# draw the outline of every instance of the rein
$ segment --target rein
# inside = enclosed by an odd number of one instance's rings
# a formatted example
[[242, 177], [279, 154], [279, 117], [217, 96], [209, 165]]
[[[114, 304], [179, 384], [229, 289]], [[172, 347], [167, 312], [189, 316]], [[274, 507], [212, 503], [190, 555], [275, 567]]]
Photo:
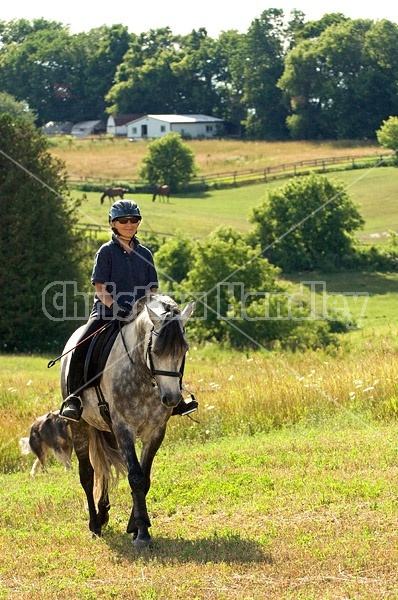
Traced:
[[[152, 382], [155, 387], [156, 383], [155, 378], [156, 375], [182, 378], [184, 370], [185, 356], [184, 356], [181, 368], [179, 372], [173, 371], [158, 370], [154, 368], [152, 356], [152, 335], [160, 335], [153, 326], [146, 351], [146, 356], [148, 360]], [[121, 336], [126, 353], [132, 365], [134, 365], [134, 362], [127, 347], [127, 346], [123, 332], [123, 328], [121, 331]]]
[[82, 340], [77, 343], [76, 345], [65, 352], [61, 355], [56, 358], [49, 361], [47, 365], [47, 368], [51, 368], [61, 359], [66, 355], [73, 351], [76, 348], [85, 342], [89, 339], [100, 333], [109, 327], [112, 323], [112, 321], [109, 322], [104, 325], [99, 329], [86, 337]]
[[[195, 399], [194, 395], [183, 385], [182, 380], [184, 371], [185, 363], [185, 354], [182, 361], [182, 362], [180, 371], [168, 371], [155, 369], [154, 366], [152, 356], [152, 335], [160, 335], [152, 326], [151, 334], [148, 343], [146, 351], [146, 356], [149, 364], [151, 381], [154, 388], [157, 384], [155, 377], [156, 375], [172, 377], [178, 377], [180, 381], [180, 389], [186, 392], [190, 396], [192, 400], [196, 400]], [[132, 365], [136, 365], [135, 364], [132, 357], [127, 347], [126, 341], [123, 332], [122, 328], [120, 332], [125, 351]], [[196, 422], [190, 415], [187, 415], [190, 419]]]

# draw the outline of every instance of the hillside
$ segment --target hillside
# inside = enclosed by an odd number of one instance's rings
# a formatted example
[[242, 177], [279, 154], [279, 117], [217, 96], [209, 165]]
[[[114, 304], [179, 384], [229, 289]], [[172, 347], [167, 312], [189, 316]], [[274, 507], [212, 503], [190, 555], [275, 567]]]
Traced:
[[[208, 175], [227, 171], [242, 170], [249, 168], [257, 169], [308, 160], [338, 156], [368, 156], [381, 153], [381, 147], [376, 143], [353, 141], [318, 142], [247, 142], [232, 140], [193, 140], [186, 143], [193, 151], [200, 175]], [[146, 154], [149, 142], [142, 141], [133, 143], [126, 139], [104, 140], [97, 139], [77, 140], [67, 138], [49, 139], [51, 153], [65, 162], [68, 175], [73, 179], [102, 179], [106, 184], [115, 180], [138, 179], [142, 159]]]

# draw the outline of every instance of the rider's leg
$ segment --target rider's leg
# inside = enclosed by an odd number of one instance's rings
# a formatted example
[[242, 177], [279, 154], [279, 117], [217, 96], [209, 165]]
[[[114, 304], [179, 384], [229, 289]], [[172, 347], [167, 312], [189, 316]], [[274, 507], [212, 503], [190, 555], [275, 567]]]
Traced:
[[[75, 421], [79, 421], [83, 409], [81, 399], [81, 394], [85, 386], [84, 377], [84, 368], [87, 352], [91, 342], [92, 338], [76, 346], [71, 356], [67, 380], [67, 387], [68, 395], [62, 404], [60, 412], [60, 416], [68, 420]], [[91, 318], [88, 322], [81, 335], [79, 341], [81, 341], [97, 331], [106, 322], [98, 318]]]

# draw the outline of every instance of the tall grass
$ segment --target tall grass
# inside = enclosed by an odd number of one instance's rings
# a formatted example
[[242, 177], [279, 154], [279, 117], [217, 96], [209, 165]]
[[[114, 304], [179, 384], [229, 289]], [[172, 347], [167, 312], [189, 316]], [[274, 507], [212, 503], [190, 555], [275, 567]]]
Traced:
[[[380, 146], [375, 143], [357, 141], [319, 142], [246, 142], [235, 140], [193, 140], [185, 142], [192, 150], [201, 175], [251, 168], [258, 169], [289, 163], [336, 156], [368, 156], [380, 152]], [[73, 179], [101, 179], [106, 182], [140, 179], [139, 174], [143, 157], [147, 154], [149, 141], [143, 140], [134, 143], [124, 139], [96, 139], [76, 140], [72, 138], [58, 138], [51, 140], [50, 152], [65, 162], [68, 174]]]
[[[362, 352], [350, 353], [342, 347], [333, 355], [322, 352], [311, 352], [292, 354], [271, 354], [260, 352], [245, 354], [219, 350], [216, 346], [208, 349], [193, 349], [189, 352], [184, 379], [185, 388], [196, 396], [201, 409], [193, 415], [194, 419], [175, 417], [170, 420], [167, 440], [174, 443], [186, 440], [202, 443], [236, 435], [253, 435], [292, 425], [325, 422], [332, 418], [342, 422], [354, 416], [361, 422], [389, 421], [398, 417], [398, 375], [396, 369], [397, 351], [389, 345], [381, 343], [368, 343]], [[0, 379], [0, 472], [8, 472], [27, 469], [32, 458], [19, 456], [18, 438], [27, 435], [30, 423], [39, 415], [60, 407], [61, 400], [56, 373], [46, 370], [47, 357], [30, 358], [30, 368], [24, 367], [24, 356], [2, 356], [3, 368]]]

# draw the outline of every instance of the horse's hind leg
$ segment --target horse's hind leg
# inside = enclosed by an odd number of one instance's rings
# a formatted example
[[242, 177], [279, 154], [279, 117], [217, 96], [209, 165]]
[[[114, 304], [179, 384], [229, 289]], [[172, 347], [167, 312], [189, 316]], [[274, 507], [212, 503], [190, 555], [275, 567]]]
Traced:
[[89, 458], [89, 430], [89, 426], [81, 420], [78, 426], [74, 427], [74, 445], [75, 451], [79, 464], [79, 472], [80, 482], [84, 490], [87, 500], [89, 515], [89, 530], [96, 536], [101, 536], [101, 520], [105, 519], [101, 514], [101, 518], [97, 512], [94, 497], [94, 471]]
[[102, 527], [108, 524], [110, 507], [109, 498], [107, 488], [105, 485], [100, 499], [98, 503], [98, 519]]

